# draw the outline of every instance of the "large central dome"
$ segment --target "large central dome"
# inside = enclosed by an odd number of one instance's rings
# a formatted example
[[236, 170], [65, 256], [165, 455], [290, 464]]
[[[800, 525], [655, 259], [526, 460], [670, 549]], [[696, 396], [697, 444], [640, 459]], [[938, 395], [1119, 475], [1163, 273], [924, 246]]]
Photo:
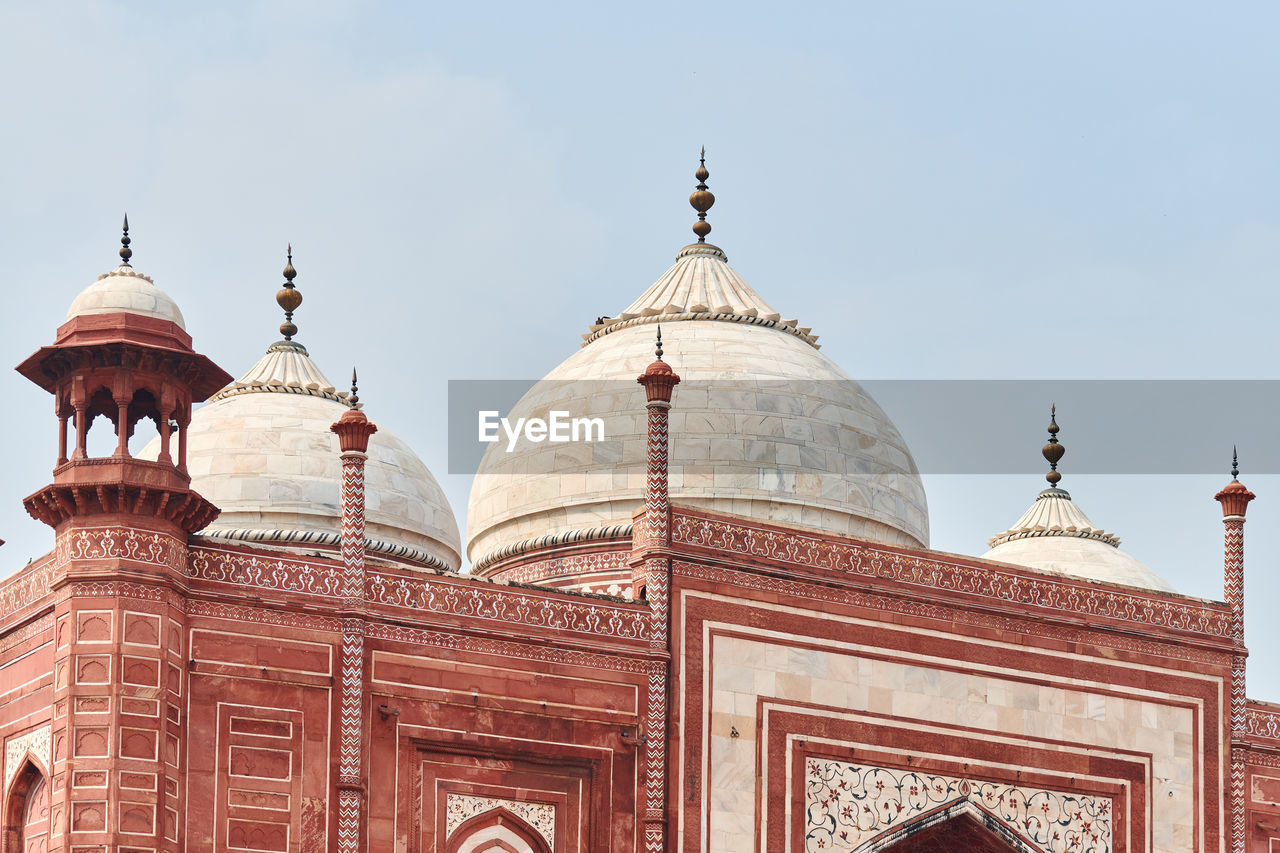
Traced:
[[519, 441], [509, 452], [506, 441], [492, 444], [483, 458], [470, 496], [467, 552], [476, 572], [501, 572], [500, 562], [533, 549], [566, 543], [629, 538], [632, 517], [643, 501], [646, 440], [644, 394], [635, 380], [651, 360], [656, 324], [660, 323], [668, 362], [683, 377], [670, 410], [670, 491], [674, 503], [908, 546], [927, 547], [928, 523], [925, 493], [906, 443], [889, 418], [861, 386], [819, 351], [812, 331], [782, 317], [741, 278], [718, 247], [701, 242], [682, 249], [672, 267], [622, 314], [593, 323], [582, 348], [554, 369], [521, 399], [507, 417], [547, 417], [552, 410], [604, 419], [604, 441], [553, 444]]

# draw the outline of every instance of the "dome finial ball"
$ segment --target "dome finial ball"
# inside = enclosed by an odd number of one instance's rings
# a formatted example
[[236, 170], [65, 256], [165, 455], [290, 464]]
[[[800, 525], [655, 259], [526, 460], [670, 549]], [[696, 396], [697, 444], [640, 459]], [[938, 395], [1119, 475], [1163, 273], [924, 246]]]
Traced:
[[292, 314], [299, 307], [304, 299], [293, 283], [297, 273], [292, 264], [291, 249], [291, 243], [287, 249], [287, 264], [283, 271], [283, 275], [286, 280], [283, 286], [276, 294], [276, 300], [278, 304], [285, 312], [285, 321], [280, 328], [281, 333], [286, 341], [291, 340], [298, 330], [296, 325], [292, 321]]
[[698, 242], [703, 243], [711, 230], [710, 224], [706, 222], [706, 213], [715, 204], [715, 196], [709, 191], [706, 183], [709, 173], [705, 166], [705, 146], [700, 153], [700, 166], [695, 173], [698, 183], [694, 191], [689, 198], [689, 203], [698, 213], [698, 220], [691, 228], [698, 237]]
[[121, 240], [121, 248], [118, 253], [121, 259], [121, 265], [127, 267], [131, 266], [130, 259], [132, 255], [132, 251], [130, 248], [131, 240], [129, 236], [129, 225], [126, 211], [123, 220], [123, 234]]
[[1065, 447], [1060, 444], [1056, 436], [1060, 429], [1056, 422], [1056, 405], [1052, 405], [1051, 410], [1051, 419], [1048, 429], [1050, 437], [1048, 442], [1042, 449], [1042, 453], [1045, 459], [1050, 463], [1051, 469], [1045, 476], [1051, 487], [1056, 487], [1063, 476], [1056, 469], [1058, 463], [1065, 454]]

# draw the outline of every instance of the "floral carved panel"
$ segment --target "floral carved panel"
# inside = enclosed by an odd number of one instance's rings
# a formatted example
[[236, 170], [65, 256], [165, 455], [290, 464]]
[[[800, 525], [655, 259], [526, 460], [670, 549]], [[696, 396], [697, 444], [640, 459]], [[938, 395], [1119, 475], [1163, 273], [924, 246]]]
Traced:
[[4, 786], [3, 790], [7, 790], [14, 777], [18, 772], [26, 755], [29, 751], [43, 762], [46, 769], [52, 767], [51, 742], [51, 725], [45, 725], [5, 741], [4, 762]]
[[868, 851], [876, 849], [877, 839], [923, 815], [960, 802], [969, 802], [1009, 828], [1031, 847], [1048, 853], [1109, 853], [1112, 849], [1112, 798], [890, 768], [811, 757], [806, 760], [804, 835], [806, 853], [825, 851]]
[[448, 793], [446, 800], [445, 816], [446, 822], [446, 840], [450, 837], [462, 823], [476, 816], [500, 809], [505, 809], [526, 822], [543, 837], [551, 848], [555, 848], [555, 806], [551, 804], [511, 800], [491, 797], [482, 797], [456, 793]]

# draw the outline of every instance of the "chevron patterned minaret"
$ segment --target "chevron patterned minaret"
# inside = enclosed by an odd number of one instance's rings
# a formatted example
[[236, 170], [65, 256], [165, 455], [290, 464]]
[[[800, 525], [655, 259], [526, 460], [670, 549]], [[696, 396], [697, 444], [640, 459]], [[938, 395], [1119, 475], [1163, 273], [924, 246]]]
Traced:
[[[647, 465], [643, 520], [635, 526], [633, 568], [636, 593], [642, 591], [650, 606], [650, 647], [654, 652], [669, 655], [669, 609], [671, 518], [668, 477], [668, 417], [674, 387], [682, 380], [662, 358], [661, 328], [659, 324], [654, 361], [637, 380], [645, 388], [647, 415]], [[656, 661], [650, 671], [643, 766], [645, 795], [644, 814], [644, 850], [648, 853], [665, 850], [666, 826], [665, 812], [666, 782], [668, 657], [666, 661]]]
[[363, 611], [365, 576], [365, 467], [369, 438], [377, 430], [360, 409], [354, 368], [349, 408], [330, 429], [339, 436], [342, 467], [341, 522], [341, 550], [344, 566], [342, 594], [344, 612], [339, 715], [338, 853], [358, 853], [366, 774], [362, 762], [364, 743], [364, 689], [365, 673], [364, 650], [365, 621]]
[[1248, 505], [1256, 496], [1239, 482], [1237, 454], [1233, 451], [1232, 481], [1214, 497], [1222, 504], [1224, 519], [1224, 598], [1231, 609], [1232, 635], [1237, 651], [1233, 654], [1231, 682], [1230, 723], [1232, 743], [1231, 751], [1230, 806], [1230, 849], [1232, 853], [1244, 853], [1247, 840], [1245, 821], [1245, 767], [1243, 755], [1244, 747], [1246, 698], [1245, 694], [1246, 652], [1244, 648], [1244, 546], [1243, 533]]

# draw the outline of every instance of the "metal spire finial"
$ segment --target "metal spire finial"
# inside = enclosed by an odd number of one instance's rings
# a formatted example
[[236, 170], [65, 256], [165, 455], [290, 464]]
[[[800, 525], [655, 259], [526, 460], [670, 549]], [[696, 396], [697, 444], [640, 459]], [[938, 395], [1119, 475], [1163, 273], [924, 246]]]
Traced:
[[357, 380], [357, 372], [355, 367], [353, 365], [351, 384], [351, 391], [348, 399], [352, 408], [359, 408], [359, 402]]
[[700, 153], [700, 165], [694, 175], [699, 181], [695, 190], [689, 197], [689, 203], [698, 213], [698, 220], [691, 228], [697, 236], [699, 243], [706, 243], [706, 236], [711, 232], [711, 226], [706, 221], [706, 213], [715, 204], [715, 196], [709, 191], [706, 183], [709, 173], [705, 166], [705, 145]]
[[297, 273], [292, 264], [291, 243], [287, 247], [287, 264], [283, 271], [283, 275], [286, 280], [283, 286], [278, 292], [276, 298], [278, 304], [285, 311], [286, 321], [279, 327], [285, 341], [290, 341], [297, 332], [297, 327], [292, 321], [293, 312], [299, 307], [303, 300], [302, 296], [293, 283]]
[[1233, 457], [1231, 473], [1233, 478], [1233, 481], [1238, 479], [1238, 475], [1239, 471], [1238, 466], [1238, 459], [1237, 448], [1233, 444]]
[[1049, 441], [1042, 449], [1042, 453], [1045, 459], [1050, 463], [1051, 469], [1045, 476], [1051, 487], [1055, 489], [1063, 476], [1057, 471], [1057, 465], [1065, 453], [1065, 448], [1058, 442], [1057, 435], [1060, 429], [1056, 422], [1056, 403], [1051, 408], [1051, 420], [1048, 427]]
[[122, 266], [131, 267], [130, 260], [132, 254], [130, 247], [131, 240], [129, 236], [129, 225], [126, 211], [123, 221], [123, 234], [121, 240], [121, 248], [119, 251]]
[[655, 352], [657, 362], [658, 361], [662, 361], [663, 349], [660, 322], [657, 326], [657, 336]]

